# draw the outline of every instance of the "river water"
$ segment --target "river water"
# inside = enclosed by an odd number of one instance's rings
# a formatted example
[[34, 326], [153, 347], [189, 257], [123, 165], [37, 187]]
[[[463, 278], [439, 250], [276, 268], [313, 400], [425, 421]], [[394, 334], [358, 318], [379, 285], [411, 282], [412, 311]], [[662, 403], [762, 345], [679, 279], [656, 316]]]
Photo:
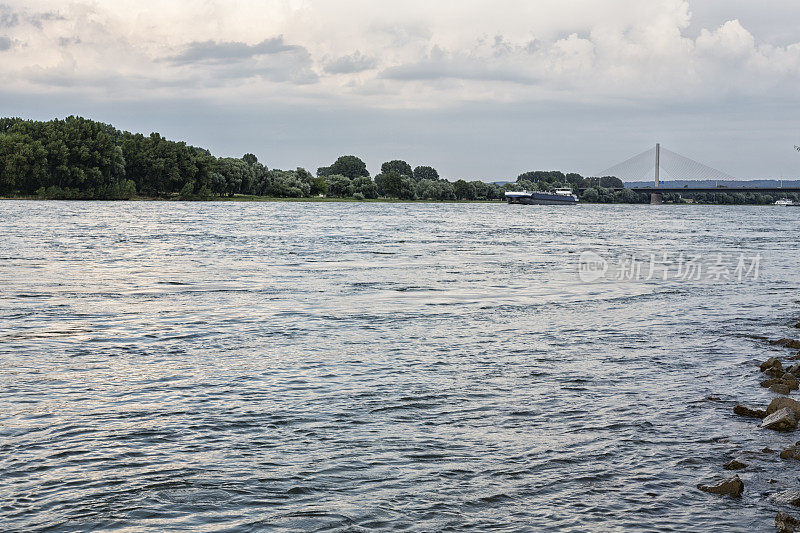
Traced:
[[[757, 360], [790, 353], [755, 337], [799, 336], [790, 325], [800, 319], [800, 210], [771, 206], [513, 206], [495, 204], [0, 202], [0, 530], [408, 531], [769, 531], [777, 506], [769, 496], [779, 489], [800, 487], [796, 469], [759, 449], [780, 447], [798, 438], [760, 431], [755, 422], [731, 414], [734, 403], [767, 404], [772, 394], [758, 387]], [[701, 493], [695, 485], [723, 474], [722, 464], [735, 456], [747, 462], [744, 496], [738, 500]], [[597, 280], [578, 267], [588, 251], [607, 261], [609, 270]], [[703, 276], [680, 276], [681, 254], [698, 260]]]

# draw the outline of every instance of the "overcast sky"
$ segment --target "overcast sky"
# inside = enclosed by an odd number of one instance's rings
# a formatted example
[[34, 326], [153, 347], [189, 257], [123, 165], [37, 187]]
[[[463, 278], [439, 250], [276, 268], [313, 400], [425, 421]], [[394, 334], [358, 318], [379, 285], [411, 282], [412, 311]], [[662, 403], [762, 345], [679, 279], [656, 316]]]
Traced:
[[444, 177], [493, 180], [509, 178], [531, 169], [558, 169], [592, 175], [658, 143], [740, 178], [800, 177], [800, 154], [792, 149], [800, 140], [800, 11], [796, 0], [410, 0], [387, 2], [380, 0], [93, 0], [0, 0], [0, 115], [42, 119], [78, 114], [142, 133], [157, 131], [168, 137], [211, 149], [216, 155], [237, 156], [253, 151], [269, 168], [319, 167], [346, 153], [361, 156], [374, 174], [382, 161], [401, 157], [413, 165], [432, 164]]

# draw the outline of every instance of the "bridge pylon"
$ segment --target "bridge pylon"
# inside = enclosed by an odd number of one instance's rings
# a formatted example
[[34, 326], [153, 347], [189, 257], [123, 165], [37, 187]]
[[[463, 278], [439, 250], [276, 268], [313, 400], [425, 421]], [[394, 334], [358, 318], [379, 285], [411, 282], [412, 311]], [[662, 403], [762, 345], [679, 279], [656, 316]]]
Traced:
[[[712, 180], [727, 181], [736, 180], [731, 175], [698, 162], [662, 147], [659, 142], [653, 147], [597, 174], [599, 177], [612, 176], [616, 177], [625, 182], [637, 182], [653, 180], [653, 189], [661, 188], [661, 177], [671, 180], [688, 180], [707, 181]], [[657, 205], [663, 202], [662, 192], [653, 191], [651, 195], [651, 204]]]

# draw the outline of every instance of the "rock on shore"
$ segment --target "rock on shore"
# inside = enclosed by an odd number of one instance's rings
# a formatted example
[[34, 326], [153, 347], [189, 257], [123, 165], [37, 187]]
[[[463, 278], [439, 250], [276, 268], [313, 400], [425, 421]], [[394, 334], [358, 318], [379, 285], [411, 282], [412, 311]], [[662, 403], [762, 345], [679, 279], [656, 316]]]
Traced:
[[763, 419], [768, 414], [763, 410], [756, 410], [752, 409], [738, 403], [733, 409], [734, 413], [740, 416]]
[[708, 493], [728, 495], [735, 497], [740, 497], [744, 489], [744, 484], [737, 474], [715, 485], [708, 485], [698, 484], [698, 489]]
[[766, 409], [766, 415], [770, 415], [784, 408], [787, 408], [793, 412], [796, 418], [800, 418], [800, 403], [790, 398], [774, 398]]
[[800, 506], [800, 490], [793, 489], [789, 489], [774, 494], [770, 497], [774, 503], [781, 505], [787, 505]]
[[770, 429], [781, 432], [788, 432], [793, 431], [798, 427], [798, 422], [795, 413], [788, 408], [782, 408], [764, 418], [761, 425], [762, 428]]
[[774, 341], [770, 341], [770, 344], [784, 347], [794, 349], [800, 349], [800, 341], [786, 338], [784, 338]]
[[780, 452], [780, 459], [793, 459], [800, 460], [800, 447], [796, 444], [785, 449]]
[[794, 373], [789, 372], [785, 372], [781, 378], [782, 382], [787, 385], [790, 390], [798, 390], [800, 387], [800, 382]]
[[775, 525], [779, 533], [794, 533], [800, 530], [800, 521], [784, 512], [779, 511], [775, 519]]
[[777, 368], [781, 370], [783, 369], [782, 364], [776, 357], [771, 357], [760, 365], [760, 370], [763, 372], [767, 372], [771, 368]]
[[724, 469], [729, 470], [741, 470], [745, 468], [747, 468], [748, 465], [744, 463], [734, 459], [726, 463], [723, 467]]
[[784, 395], [789, 395], [791, 391], [788, 385], [782, 382], [770, 385], [769, 390], [774, 393]]

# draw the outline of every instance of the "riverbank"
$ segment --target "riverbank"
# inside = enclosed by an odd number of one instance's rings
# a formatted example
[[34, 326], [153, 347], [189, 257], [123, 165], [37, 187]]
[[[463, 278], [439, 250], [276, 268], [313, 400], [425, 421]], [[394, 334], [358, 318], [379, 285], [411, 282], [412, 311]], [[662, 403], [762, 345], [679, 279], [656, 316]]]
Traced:
[[[708, 484], [698, 484], [698, 489], [706, 492], [738, 498], [746, 492], [767, 497], [767, 501], [776, 509], [775, 526], [780, 533], [791, 533], [800, 531], [800, 520], [788, 513], [797, 511], [800, 506], [800, 479], [792, 475], [787, 480], [786, 471], [795, 469], [794, 461], [800, 461], [800, 440], [792, 444], [788, 437], [794, 440], [800, 417], [800, 403], [790, 396], [800, 388], [800, 341], [793, 338], [800, 330], [800, 315], [795, 314], [781, 328], [781, 333], [790, 336], [772, 340], [762, 336], [752, 336], [753, 340], [765, 347], [769, 346], [772, 351], [770, 357], [753, 365], [758, 367], [758, 371], [752, 370], [748, 379], [756, 390], [766, 389], [774, 395], [765, 408], [751, 407], [759, 400], [737, 403], [733, 408], [733, 413], [739, 418], [752, 420], [759, 425], [757, 431], [764, 432], [763, 448], [759, 450], [742, 450], [732, 454], [722, 466], [724, 470], [738, 472], [732, 476], [722, 479], [721, 475]], [[777, 450], [772, 448], [778, 439], [780, 443]], [[756, 485], [746, 489], [745, 483]], [[739, 472], [744, 476], [744, 480], [739, 477]]]
[[504, 203], [504, 200], [430, 200], [426, 199], [412, 200], [389, 198], [366, 199], [346, 198], [312, 197], [289, 198], [248, 195], [237, 195], [233, 197], [217, 197], [199, 200], [187, 200], [176, 197], [155, 197], [139, 196], [126, 200], [67, 199], [45, 199], [34, 196], [6, 197], [0, 197], [0, 200], [49, 201], [125, 202], [259, 202], [296, 202], [319, 203], [405, 203], [432, 204], [491, 204]]

